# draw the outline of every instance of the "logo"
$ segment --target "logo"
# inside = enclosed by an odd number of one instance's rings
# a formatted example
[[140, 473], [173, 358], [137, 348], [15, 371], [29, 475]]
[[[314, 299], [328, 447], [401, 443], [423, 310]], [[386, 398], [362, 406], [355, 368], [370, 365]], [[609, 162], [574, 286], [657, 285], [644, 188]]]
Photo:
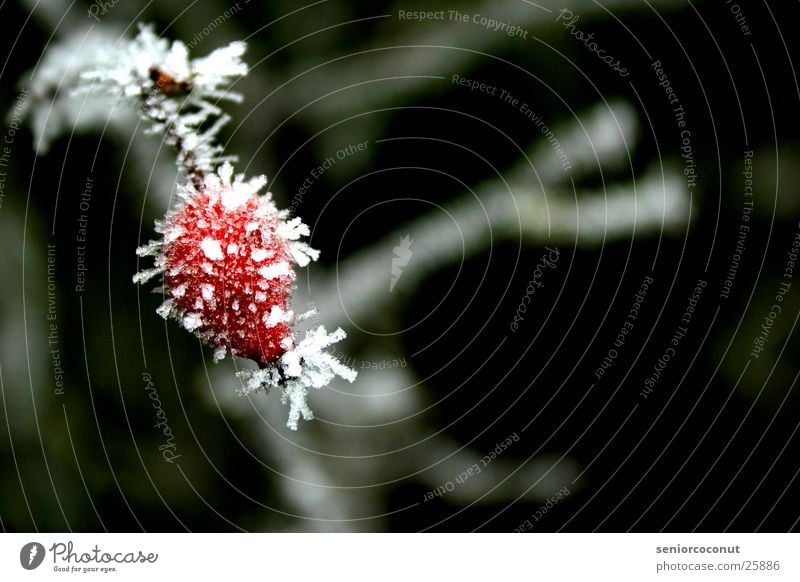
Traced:
[[23, 568], [27, 570], [33, 570], [40, 566], [45, 557], [45, 549], [42, 544], [35, 542], [30, 542], [23, 546], [20, 552], [20, 562]]
[[391, 263], [391, 278], [389, 286], [389, 290], [391, 293], [403, 272], [403, 270], [408, 264], [413, 254], [410, 247], [413, 241], [408, 234], [401, 238], [399, 245], [393, 248], [394, 254]]

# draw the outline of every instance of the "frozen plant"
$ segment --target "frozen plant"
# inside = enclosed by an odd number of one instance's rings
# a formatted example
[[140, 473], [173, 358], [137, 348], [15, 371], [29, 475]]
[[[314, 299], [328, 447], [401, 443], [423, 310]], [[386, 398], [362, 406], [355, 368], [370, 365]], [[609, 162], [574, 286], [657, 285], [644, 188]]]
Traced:
[[264, 175], [247, 180], [233, 171], [234, 157], [226, 156], [215, 138], [229, 118], [216, 104], [221, 100], [240, 102], [241, 96], [228, 90], [229, 85], [249, 71], [241, 58], [246, 45], [237, 41], [202, 58], [190, 59], [185, 44], [159, 38], [150, 27], [142, 26], [136, 39], [106, 47], [109, 52], [105, 58], [93, 62], [79, 77], [75, 94], [109, 94], [132, 101], [150, 132], [162, 135], [177, 151], [177, 164], [187, 173], [188, 182], [177, 190], [182, 201], [155, 225], [162, 238], [137, 249], [138, 256], [153, 256], [155, 265], [136, 274], [133, 282], [142, 283], [161, 276], [165, 300], [157, 311], [162, 317], [173, 319], [214, 349], [215, 362], [228, 354], [255, 360], [260, 369], [239, 372], [243, 394], [276, 388], [282, 391], [282, 401], [290, 406], [287, 426], [296, 431], [299, 418], [314, 418], [306, 400], [309, 388], [322, 388], [337, 376], [352, 382], [357, 374], [323, 350], [346, 336], [340, 328], [329, 334], [323, 326], [306, 332], [302, 341], [295, 337], [295, 325], [312, 314], [295, 315], [290, 306], [297, 266], [303, 267], [319, 257], [319, 252], [301, 240], [311, 232], [302, 220], [276, 208], [270, 193], [258, 194], [267, 182]]
[[107, 57], [80, 75], [81, 82], [76, 92], [108, 93], [129, 98], [138, 109], [141, 118], [148, 123], [148, 132], [166, 136], [167, 142], [178, 150], [178, 165], [185, 169], [192, 183], [201, 189], [204, 175], [214, 170], [221, 162], [235, 159], [223, 156], [222, 148], [216, 142], [216, 134], [230, 119], [217, 104], [220, 100], [240, 102], [242, 96], [227, 89], [233, 81], [247, 73], [247, 65], [240, 59], [246, 48], [241, 41], [216, 50], [206, 57], [190, 60], [186, 46], [180, 41], [171, 42], [157, 36], [151, 27], [141, 26], [138, 36], [130, 42], [120, 42], [110, 48]]

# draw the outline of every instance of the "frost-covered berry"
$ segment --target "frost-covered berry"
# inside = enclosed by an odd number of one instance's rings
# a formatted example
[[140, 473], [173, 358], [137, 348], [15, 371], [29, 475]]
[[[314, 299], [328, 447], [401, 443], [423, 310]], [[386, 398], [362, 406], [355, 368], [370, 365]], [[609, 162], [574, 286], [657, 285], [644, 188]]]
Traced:
[[163, 240], [141, 248], [139, 254], [156, 254], [156, 269], [138, 274], [136, 281], [143, 281], [162, 271], [167, 299], [158, 311], [162, 316], [176, 319], [186, 328], [215, 348], [215, 359], [221, 359], [226, 353], [251, 359], [263, 365], [271, 364], [294, 345], [292, 326], [295, 318], [289, 304], [295, 276], [294, 264], [305, 265], [319, 253], [296, 239], [308, 233], [308, 228], [297, 220], [286, 222], [285, 215], [276, 209], [269, 194], [258, 195], [266, 180], [258, 178], [245, 182], [239, 177], [233, 180], [231, 164], [224, 164], [217, 175], [208, 175], [201, 190], [189, 185], [182, 192], [183, 204], [169, 212], [156, 229], [163, 234]]
[[[163, 317], [177, 320], [183, 327], [213, 347], [215, 361], [229, 354], [254, 360], [260, 367], [239, 372], [243, 393], [276, 388], [282, 392], [282, 401], [290, 406], [288, 426], [296, 430], [299, 418], [313, 418], [306, 401], [309, 388], [322, 388], [337, 375], [352, 382], [357, 374], [324, 350], [346, 336], [340, 328], [329, 334], [323, 326], [305, 332], [303, 339], [297, 342], [294, 325], [311, 314], [294, 315], [290, 301], [295, 279], [295, 266], [305, 266], [320, 254], [299, 239], [309, 234], [308, 226], [275, 207], [269, 194], [258, 194], [267, 181], [263, 176], [246, 181], [242, 176], [234, 176], [230, 162], [236, 159], [226, 154], [215, 138], [229, 118], [219, 107], [220, 100], [241, 101], [241, 96], [229, 88], [249, 70], [241, 58], [246, 45], [237, 41], [202, 58], [190, 59], [186, 45], [178, 41], [170, 42], [157, 36], [152, 27], [141, 26], [138, 36], [129, 42], [105, 38], [100, 49], [80, 53], [88, 67], [80, 73], [75, 93], [89, 95], [106, 92], [124, 97], [136, 105], [150, 132], [163, 135], [166, 142], [177, 149], [177, 162], [190, 182], [177, 192], [184, 200], [155, 227], [164, 237], [136, 250], [140, 256], [155, 256], [155, 267], [136, 274], [133, 281], [140, 283], [161, 275], [165, 300], [158, 310]], [[46, 88], [57, 72], [60, 86], [64, 79], [60, 57], [46, 66], [40, 89]]]
[[137, 250], [139, 256], [155, 255], [155, 267], [138, 273], [134, 282], [144, 282], [159, 274], [163, 277], [165, 300], [158, 310], [163, 317], [177, 320], [182, 326], [213, 347], [216, 361], [228, 354], [258, 361], [260, 370], [247, 370], [238, 374], [245, 382], [243, 392], [280, 387], [284, 402], [290, 404], [288, 427], [296, 429], [299, 418], [314, 418], [305, 400], [309, 388], [321, 388], [337, 375], [353, 382], [356, 374], [323, 349], [346, 336], [340, 328], [329, 334], [322, 326], [307, 332], [302, 342], [295, 339], [294, 324], [309, 314], [296, 317], [290, 303], [295, 277], [295, 265], [305, 266], [320, 254], [299, 239], [310, 232], [299, 218], [290, 219], [285, 211], [277, 211], [270, 194], [258, 195], [266, 180], [262, 176], [245, 182], [241, 176], [233, 177], [232, 167], [227, 162], [214, 174], [207, 175], [199, 186], [191, 182], [179, 191], [183, 201], [177, 208], [169, 212], [155, 229], [163, 235], [162, 241], [153, 241]]

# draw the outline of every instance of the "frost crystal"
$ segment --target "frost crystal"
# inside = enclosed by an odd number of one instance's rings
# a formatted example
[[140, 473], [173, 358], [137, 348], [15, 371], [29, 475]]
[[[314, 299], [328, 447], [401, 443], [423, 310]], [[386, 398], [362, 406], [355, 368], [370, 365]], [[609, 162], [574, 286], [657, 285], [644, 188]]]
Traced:
[[282, 402], [290, 406], [289, 417], [286, 425], [293, 430], [297, 429], [299, 419], [309, 420], [313, 419], [313, 414], [307, 403], [308, 388], [320, 388], [326, 386], [336, 375], [350, 382], [355, 380], [357, 373], [344, 365], [334, 356], [324, 351], [328, 346], [345, 338], [345, 332], [340, 328], [329, 334], [322, 325], [312, 330], [306, 332], [305, 337], [300, 343], [287, 349], [277, 362], [258, 370], [248, 370], [240, 372], [236, 375], [244, 382], [243, 393], [249, 393], [276, 388], [282, 389]]
[[211, 260], [219, 260], [223, 258], [221, 247], [219, 242], [210, 238], [204, 238], [200, 245], [203, 252], [206, 257]]

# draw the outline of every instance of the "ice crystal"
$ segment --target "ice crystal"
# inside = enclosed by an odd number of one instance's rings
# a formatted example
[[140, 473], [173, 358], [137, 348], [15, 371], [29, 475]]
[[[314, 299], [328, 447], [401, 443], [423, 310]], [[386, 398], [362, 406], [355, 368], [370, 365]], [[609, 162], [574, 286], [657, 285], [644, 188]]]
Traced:
[[237, 374], [243, 381], [243, 394], [274, 388], [282, 389], [282, 402], [290, 406], [289, 417], [286, 426], [295, 431], [301, 417], [305, 420], [313, 420], [313, 414], [307, 404], [308, 389], [325, 387], [336, 375], [351, 382], [356, 378], [356, 372], [342, 364], [336, 357], [325, 351], [328, 346], [345, 338], [345, 332], [339, 328], [330, 334], [321, 326], [306, 332], [305, 338], [295, 345], [293, 337], [286, 341], [287, 349], [277, 361], [259, 370], [245, 370]]
[[223, 155], [223, 150], [216, 142], [217, 133], [230, 119], [217, 105], [219, 100], [240, 101], [242, 96], [230, 90], [230, 86], [239, 78], [247, 74], [247, 66], [241, 59], [246, 47], [243, 42], [234, 42], [202, 58], [190, 59], [186, 46], [180, 41], [169, 41], [157, 36], [151, 26], [140, 26], [139, 34], [134, 40], [113, 46], [107, 58], [82, 73], [83, 84], [78, 88], [78, 92], [121, 94], [135, 103], [142, 118], [148, 121], [150, 132], [165, 135], [168, 143], [178, 149], [178, 164], [186, 169], [196, 183], [201, 183], [203, 174], [213, 171], [221, 162], [234, 159]]

